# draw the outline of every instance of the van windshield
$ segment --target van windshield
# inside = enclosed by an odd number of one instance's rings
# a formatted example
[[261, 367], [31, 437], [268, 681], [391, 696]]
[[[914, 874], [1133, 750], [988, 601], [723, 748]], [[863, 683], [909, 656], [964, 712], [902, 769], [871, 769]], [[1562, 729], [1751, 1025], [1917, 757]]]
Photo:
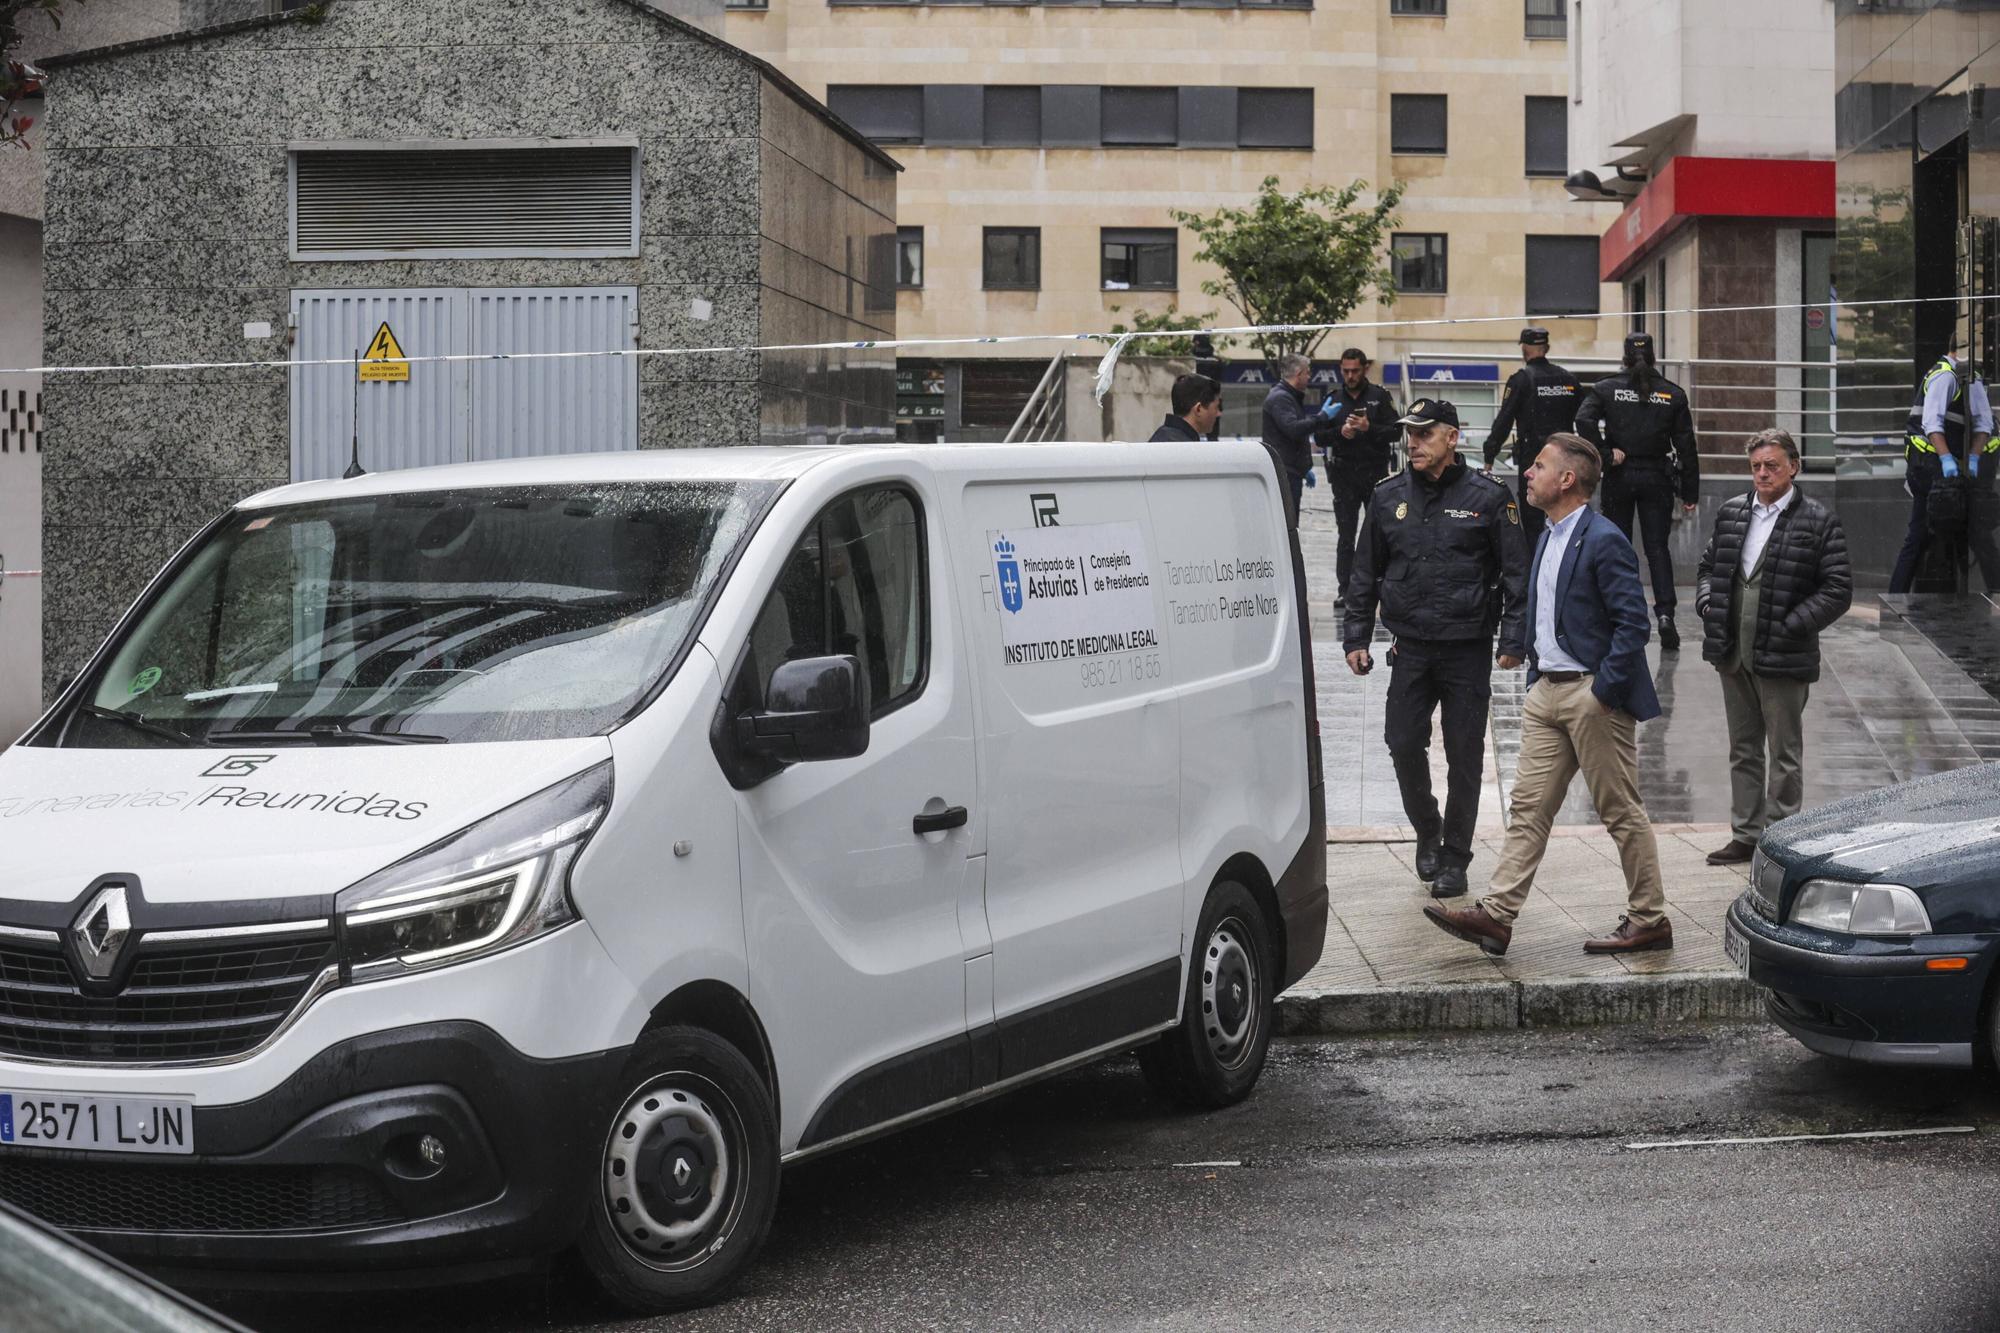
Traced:
[[579, 737], [610, 731], [648, 695], [695, 631], [708, 594], [775, 488], [769, 483], [701, 482], [470, 489], [339, 500], [232, 514], [161, 592], [84, 691], [61, 743], [92, 748], [193, 745], [469, 742]]

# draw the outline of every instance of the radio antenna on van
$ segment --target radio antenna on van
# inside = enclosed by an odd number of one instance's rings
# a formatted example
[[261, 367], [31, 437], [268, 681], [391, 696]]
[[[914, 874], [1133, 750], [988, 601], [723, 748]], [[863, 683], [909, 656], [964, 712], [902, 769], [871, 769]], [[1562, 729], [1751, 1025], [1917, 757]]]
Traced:
[[350, 480], [366, 475], [366, 471], [359, 462], [359, 407], [360, 359], [358, 346], [354, 350], [353, 419], [352, 423], [353, 431], [350, 463], [343, 475], [342, 480]]

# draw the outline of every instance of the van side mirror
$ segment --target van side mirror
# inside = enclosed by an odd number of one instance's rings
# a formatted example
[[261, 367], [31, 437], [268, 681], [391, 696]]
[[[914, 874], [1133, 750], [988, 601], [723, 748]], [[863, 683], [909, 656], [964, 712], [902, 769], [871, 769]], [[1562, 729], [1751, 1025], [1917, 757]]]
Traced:
[[870, 736], [868, 686], [857, 658], [849, 655], [800, 659], [779, 665], [771, 677], [762, 711], [743, 714], [736, 719], [736, 742], [740, 753], [786, 764], [856, 757], [866, 752]]

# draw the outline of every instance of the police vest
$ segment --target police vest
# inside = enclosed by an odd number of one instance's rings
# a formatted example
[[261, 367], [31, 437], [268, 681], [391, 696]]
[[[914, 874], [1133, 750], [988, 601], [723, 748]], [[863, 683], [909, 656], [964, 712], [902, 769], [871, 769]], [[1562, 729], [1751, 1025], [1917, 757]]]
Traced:
[[[1943, 430], [1948, 450], [1958, 457], [1965, 457], [1967, 441], [1967, 409], [1969, 405], [1966, 384], [1977, 377], [1972, 371], [1962, 378], [1950, 357], [1945, 357], [1927, 373], [1921, 383], [1907, 423], [1908, 449], [1912, 453], [1935, 454], [1935, 449], [1925, 432], [1923, 422], [1925, 402], [1931, 388], [1940, 375], [1952, 377], [1953, 384], [1943, 421]], [[2000, 436], [1988, 440], [1983, 452], [1991, 453], [2000, 448]]]

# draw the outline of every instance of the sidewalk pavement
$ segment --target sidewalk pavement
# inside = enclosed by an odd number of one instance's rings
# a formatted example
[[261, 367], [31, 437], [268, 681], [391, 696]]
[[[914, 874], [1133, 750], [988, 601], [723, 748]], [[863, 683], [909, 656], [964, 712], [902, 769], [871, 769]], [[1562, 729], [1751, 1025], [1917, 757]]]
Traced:
[[[1742, 867], [1707, 867], [1705, 854], [1729, 841], [1727, 735], [1714, 670], [1703, 663], [1690, 590], [1682, 589], [1676, 616], [1684, 647], [1663, 656], [1656, 639], [1647, 650], [1666, 715], [1640, 727], [1640, 785], [1658, 840], [1676, 948], [1626, 957], [1584, 955], [1582, 941], [1614, 928], [1626, 897], [1616, 850], [1577, 779], [1559, 816], [1547, 855], [1505, 958], [1494, 959], [1440, 931], [1420, 915], [1430, 897], [1411, 867], [1415, 847], [1382, 738], [1388, 635], [1376, 628], [1376, 672], [1357, 679], [1345, 667], [1333, 585], [1334, 537], [1330, 503], [1323, 490], [1306, 496], [1300, 531], [1307, 567], [1324, 754], [1339, 757], [1328, 769], [1330, 919], [1322, 962], [1278, 1001], [1281, 1032], [1336, 1033], [1757, 1016], [1762, 999], [1728, 964], [1721, 947], [1723, 914], [1746, 880]], [[2000, 614], [1982, 599], [1934, 599], [1936, 607], [1862, 593], [1853, 611], [1823, 636], [1824, 672], [1807, 710], [1807, 808], [1913, 777], [2000, 757]], [[1516, 762], [1525, 672], [1496, 669], [1471, 887], [1479, 895], [1498, 857]], [[1446, 781], [1442, 745], [1433, 737], [1433, 785], [1442, 801]]]
[[[1673, 950], [1621, 955], [1585, 955], [1582, 942], [1615, 928], [1626, 898], [1616, 847], [1602, 827], [1557, 827], [1506, 956], [1495, 958], [1438, 930], [1421, 912], [1432, 899], [1413, 871], [1414, 841], [1383, 841], [1370, 831], [1335, 836], [1329, 847], [1330, 915], [1322, 961], [1279, 1000], [1279, 1030], [1295, 1034], [1534, 1026], [1756, 1016], [1762, 1001], [1722, 954], [1722, 921], [1728, 905], [1745, 887], [1745, 868], [1706, 866], [1705, 853], [1729, 839], [1726, 826], [1654, 825], [1676, 940]], [[1474, 870], [1496, 863], [1502, 837], [1496, 833], [1476, 840]], [[1475, 874], [1475, 893], [1483, 890], [1483, 876]]]

